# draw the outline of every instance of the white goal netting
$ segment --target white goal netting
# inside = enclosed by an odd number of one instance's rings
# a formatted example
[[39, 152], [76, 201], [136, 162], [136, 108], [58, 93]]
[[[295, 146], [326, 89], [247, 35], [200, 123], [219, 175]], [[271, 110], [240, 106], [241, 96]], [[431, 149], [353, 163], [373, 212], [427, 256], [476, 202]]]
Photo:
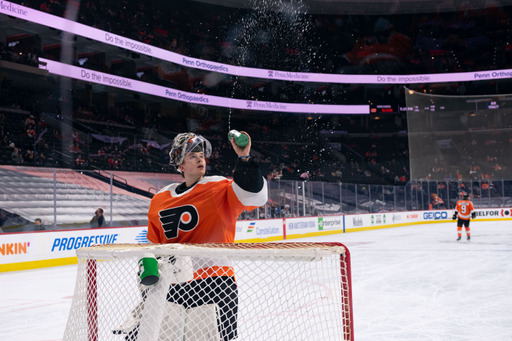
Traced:
[[[149, 245], [144, 244], [102, 245], [78, 250], [78, 271], [74, 297], [64, 337], [67, 341], [132, 340], [184, 340], [353, 340], [353, 326], [349, 251], [340, 243], [264, 243], [258, 244], [171, 244]], [[152, 285], [140, 284], [139, 259], [149, 256], [158, 260], [158, 282]]]

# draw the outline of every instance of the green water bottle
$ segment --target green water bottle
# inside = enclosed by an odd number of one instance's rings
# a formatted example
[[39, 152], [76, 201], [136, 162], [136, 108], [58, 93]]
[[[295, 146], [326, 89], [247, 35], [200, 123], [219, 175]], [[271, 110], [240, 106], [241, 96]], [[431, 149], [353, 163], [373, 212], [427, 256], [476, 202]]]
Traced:
[[234, 130], [230, 130], [228, 134], [228, 138], [230, 142], [233, 137], [235, 142], [239, 147], [244, 147], [248, 144], [249, 140], [248, 136], [239, 132], [240, 131]]
[[140, 283], [144, 285], [149, 286], [153, 285], [157, 283], [159, 279], [158, 262], [154, 255], [150, 254], [144, 254], [142, 258], [138, 262], [139, 269]]

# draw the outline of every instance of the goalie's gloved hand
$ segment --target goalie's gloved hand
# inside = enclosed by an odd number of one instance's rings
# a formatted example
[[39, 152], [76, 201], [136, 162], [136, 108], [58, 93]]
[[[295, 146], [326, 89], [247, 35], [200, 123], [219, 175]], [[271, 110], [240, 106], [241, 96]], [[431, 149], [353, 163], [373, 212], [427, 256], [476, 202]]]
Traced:
[[476, 218], [476, 212], [472, 212], [471, 214], [471, 218], [474, 219]]
[[452, 220], [456, 220], [457, 216], [457, 213], [459, 212], [455, 212], [452, 217]]

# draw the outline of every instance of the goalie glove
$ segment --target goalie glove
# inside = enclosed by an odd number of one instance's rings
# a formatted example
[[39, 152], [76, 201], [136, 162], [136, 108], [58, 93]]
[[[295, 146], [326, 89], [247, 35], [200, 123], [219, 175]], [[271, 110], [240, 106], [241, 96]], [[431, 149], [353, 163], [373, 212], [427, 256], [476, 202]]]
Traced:
[[456, 211], [455, 211], [452, 217], [452, 220], [456, 220], [458, 212]]
[[474, 219], [476, 218], [476, 212], [472, 212], [471, 214], [471, 218]]

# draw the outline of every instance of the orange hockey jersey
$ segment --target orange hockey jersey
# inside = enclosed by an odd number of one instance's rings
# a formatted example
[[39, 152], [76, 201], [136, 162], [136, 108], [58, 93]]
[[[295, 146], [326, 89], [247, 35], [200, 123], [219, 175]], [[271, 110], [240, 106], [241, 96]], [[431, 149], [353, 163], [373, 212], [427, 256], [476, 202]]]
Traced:
[[230, 243], [234, 242], [237, 218], [243, 210], [249, 210], [265, 204], [267, 200], [267, 188], [266, 183], [258, 193], [247, 192], [239, 187], [234, 181], [221, 176], [206, 176], [191, 188], [180, 194], [175, 191], [180, 183], [174, 183], [164, 188], [152, 198], [148, 213], [148, 230], [147, 239], [153, 243]]
[[469, 220], [471, 216], [471, 212], [475, 209], [471, 201], [467, 200], [459, 200], [456, 204], [456, 210], [458, 213], [458, 217], [463, 220]]

